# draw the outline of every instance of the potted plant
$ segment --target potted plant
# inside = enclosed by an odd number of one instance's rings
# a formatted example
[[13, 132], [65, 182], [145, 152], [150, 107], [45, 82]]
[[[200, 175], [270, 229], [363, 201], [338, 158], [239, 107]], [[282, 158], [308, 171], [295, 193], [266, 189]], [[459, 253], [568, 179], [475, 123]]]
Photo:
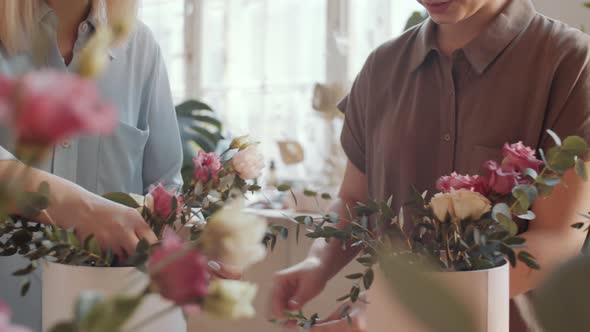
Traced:
[[[348, 226], [343, 229], [332, 227], [338, 218], [331, 216], [315, 219], [305, 215], [294, 219], [298, 226], [305, 225], [309, 230], [307, 237], [337, 241], [362, 248], [362, 255], [356, 260], [367, 268], [363, 271], [346, 277], [354, 281], [350, 292], [337, 300], [364, 301], [361, 292], [368, 289], [368, 318], [369, 330], [382, 330], [393, 326], [404, 331], [507, 331], [509, 324], [509, 264], [513, 266], [519, 261], [534, 269], [540, 268], [534, 257], [524, 250], [526, 240], [518, 236], [517, 219], [535, 220], [535, 214], [529, 209], [538, 197], [550, 195], [553, 187], [559, 184], [566, 171], [574, 167], [580, 177], [586, 178], [586, 171], [582, 157], [589, 147], [581, 137], [569, 137], [562, 141], [553, 132], [549, 132], [557, 145], [546, 152], [539, 151], [541, 160], [536, 159], [534, 150], [519, 143], [504, 145], [502, 162], [492, 160], [485, 163], [488, 174], [484, 176], [451, 174], [440, 178], [435, 185], [439, 192], [432, 197], [414, 190], [413, 199], [402, 207], [397, 215], [392, 211], [391, 202], [367, 201], [349, 209]], [[287, 317], [298, 321], [302, 327], [313, 326], [319, 317], [290, 313]], [[346, 316], [351, 306], [342, 306], [341, 314]], [[395, 296], [389, 297], [390, 288]]]
[[[242, 268], [262, 259], [266, 253], [263, 242], [267, 228], [264, 220], [242, 212], [241, 199], [247, 192], [261, 189], [252, 182], [259, 176], [263, 163], [255, 145], [244, 136], [232, 141], [231, 146], [221, 154], [200, 152], [193, 159], [192, 178], [181, 193], [167, 190], [164, 184], [156, 184], [145, 197], [133, 197], [125, 193], [108, 193], [106, 198], [139, 210], [160, 241], [151, 247], [145, 240], [139, 241], [136, 254], [126, 259], [116, 256], [111, 249], [100, 247], [93, 235], [80, 239], [75, 236], [75, 230], [58, 228], [47, 211], [52, 191], [47, 183], [42, 183], [36, 192], [24, 192], [22, 182], [29, 172], [8, 174], [0, 184], [0, 256], [23, 255], [31, 264], [13, 272], [15, 276], [27, 277], [41, 264], [45, 265], [43, 283], [44, 301], [43, 305], [44, 331], [118, 331], [122, 330], [159, 331], [166, 329], [181, 330], [187, 328], [180, 307], [190, 312], [203, 311], [228, 319], [250, 317], [255, 313], [250, 303], [256, 291], [256, 286], [242, 281], [213, 280], [208, 272], [207, 261], [214, 260]], [[51, 71], [30, 72], [19, 78], [0, 77], [0, 122], [14, 129], [16, 138], [16, 158], [31, 166], [43, 159], [54, 144], [75, 134], [108, 134], [116, 125], [116, 112], [98, 99], [95, 82], [74, 74]], [[82, 72], [96, 74], [99, 70], [95, 66], [106, 48], [96, 41], [89, 43], [93, 50], [85, 50], [81, 62]], [[65, 87], [82, 87], [87, 93], [73, 100], [63, 93], [55, 94], [52, 88], [56, 84]], [[42, 213], [52, 225], [42, 225], [31, 221]], [[20, 212], [18, 216], [5, 215], [9, 206], [16, 206]], [[26, 279], [21, 289], [24, 296], [30, 286]]]

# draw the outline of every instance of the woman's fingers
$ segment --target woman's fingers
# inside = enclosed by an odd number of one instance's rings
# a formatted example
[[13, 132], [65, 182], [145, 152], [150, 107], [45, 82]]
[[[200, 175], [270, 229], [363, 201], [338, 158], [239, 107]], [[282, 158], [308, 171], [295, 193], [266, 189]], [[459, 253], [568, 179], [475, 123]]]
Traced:
[[210, 273], [215, 276], [222, 279], [236, 280], [240, 280], [242, 277], [242, 272], [236, 268], [224, 264], [216, 261], [209, 261], [208, 265]]

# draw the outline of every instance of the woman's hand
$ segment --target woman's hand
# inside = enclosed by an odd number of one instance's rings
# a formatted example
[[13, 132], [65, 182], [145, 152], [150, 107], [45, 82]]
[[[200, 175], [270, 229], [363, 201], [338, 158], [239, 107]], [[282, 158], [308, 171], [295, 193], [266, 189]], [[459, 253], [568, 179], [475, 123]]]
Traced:
[[86, 191], [82, 191], [77, 201], [65, 200], [62, 204], [50, 205], [47, 216], [60, 227], [67, 228], [74, 228], [77, 236], [82, 242], [92, 234], [102, 249], [111, 248], [116, 255], [123, 260], [127, 257], [134, 254], [137, 245], [141, 238], [153, 244], [159, 240], [137, 210], [118, 204]]
[[[343, 304], [329, 316], [325, 319], [318, 321], [315, 326], [308, 331], [313, 332], [367, 332], [366, 312], [366, 298], [363, 294], [356, 303], [347, 302]], [[352, 308], [347, 312], [350, 317], [350, 322], [346, 315], [342, 316], [340, 312], [345, 306], [349, 306]]]
[[318, 295], [324, 288], [327, 282], [326, 274], [321, 268], [321, 264], [318, 258], [308, 258], [303, 261], [287, 269], [280, 271], [275, 274], [271, 297], [272, 315], [278, 318], [283, 316], [285, 311], [292, 311], [301, 309], [304, 304]]
[[221, 279], [238, 280], [242, 279], [242, 271], [228, 265], [215, 261], [209, 261], [208, 265], [210, 273], [214, 276]]

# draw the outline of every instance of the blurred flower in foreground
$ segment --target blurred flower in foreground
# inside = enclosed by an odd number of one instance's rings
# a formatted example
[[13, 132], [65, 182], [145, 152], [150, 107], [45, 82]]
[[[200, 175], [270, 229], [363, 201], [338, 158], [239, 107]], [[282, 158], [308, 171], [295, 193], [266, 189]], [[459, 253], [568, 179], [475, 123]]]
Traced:
[[251, 318], [255, 316], [255, 310], [252, 303], [257, 291], [257, 286], [251, 283], [231, 280], [223, 280], [219, 279], [212, 282], [210, 286], [210, 293], [205, 300], [203, 310], [220, 319], [238, 319]]
[[117, 118], [115, 110], [111, 106], [101, 102], [96, 85], [91, 81], [82, 79], [75, 75], [63, 72], [50, 70], [44, 70], [27, 74], [21, 78], [14, 80], [0, 76], [0, 120], [14, 127], [18, 145], [39, 148], [47, 148], [73, 135], [82, 133], [93, 134], [110, 134], [115, 126]]
[[220, 210], [208, 219], [208, 223], [201, 236], [200, 240], [202, 243], [203, 249], [210, 259], [218, 260], [226, 264], [242, 269], [260, 261], [266, 256], [266, 250], [262, 242], [266, 233], [267, 228], [267, 224], [265, 220], [258, 216], [244, 212], [241, 206], [242, 202], [237, 200], [225, 208]]
[[31, 332], [31, 330], [27, 328], [20, 326], [15, 325], [11, 325], [10, 320], [11, 316], [11, 312], [9, 307], [4, 303], [0, 301], [0, 332]]

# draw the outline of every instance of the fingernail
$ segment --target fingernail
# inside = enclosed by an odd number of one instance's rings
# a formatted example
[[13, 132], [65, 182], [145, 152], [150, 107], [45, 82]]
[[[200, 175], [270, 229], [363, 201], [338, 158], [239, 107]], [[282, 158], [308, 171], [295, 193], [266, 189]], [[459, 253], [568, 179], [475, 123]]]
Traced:
[[220, 264], [214, 261], [210, 261], [209, 260], [208, 265], [212, 270], [219, 271], [221, 270], [221, 268]]

